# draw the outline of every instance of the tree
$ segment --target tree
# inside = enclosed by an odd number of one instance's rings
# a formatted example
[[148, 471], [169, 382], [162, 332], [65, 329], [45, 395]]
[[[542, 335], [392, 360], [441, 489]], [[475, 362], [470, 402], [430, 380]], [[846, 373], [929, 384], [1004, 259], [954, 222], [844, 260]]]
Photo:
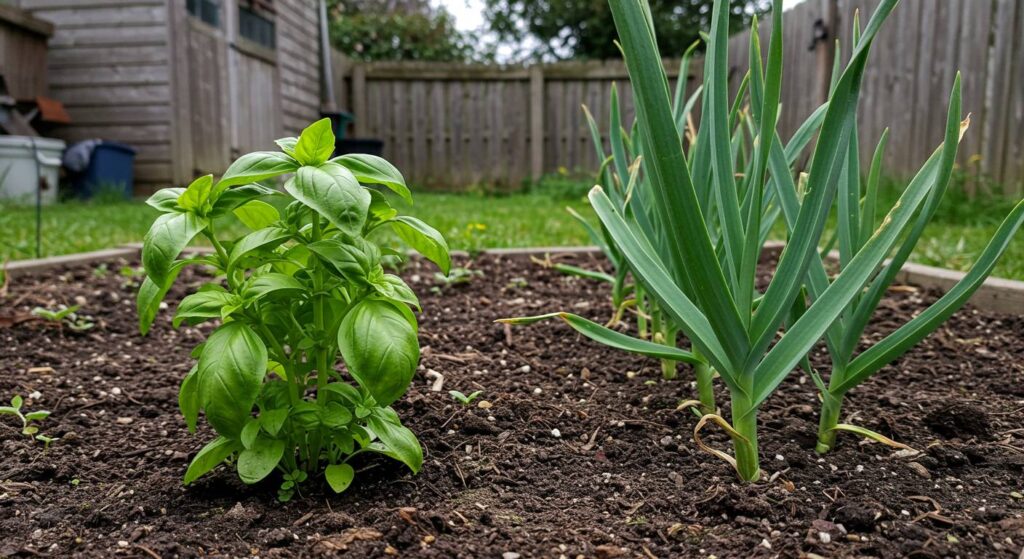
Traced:
[[[515, 43], [522, 46], [512, 58], [529, 59], [609, 59], [621, 56], [614, 42], [617, 34], [607, 0], [485, 0], [485, 17], [491, 30], [504, 43]], [[650, 0], [651, 13], [661, 54], [666, 57], [679, 57], [699, 36], [700, 31], [708, 28], [712, 12], [713, 0]], [[753, 15], [764, 11], [771, 5], [769, 0], [731, 0], [731, 28], [737, 30], [748, 25]]]
[[334, 46], [350, 57], [361, 60], [402, 60], [467, 61], [473, 58], [474, 50], [466, 36], [456, 28], [453, 17], [445, 8], [433, 8], [427, 0], [329, 0], [330, 35]]

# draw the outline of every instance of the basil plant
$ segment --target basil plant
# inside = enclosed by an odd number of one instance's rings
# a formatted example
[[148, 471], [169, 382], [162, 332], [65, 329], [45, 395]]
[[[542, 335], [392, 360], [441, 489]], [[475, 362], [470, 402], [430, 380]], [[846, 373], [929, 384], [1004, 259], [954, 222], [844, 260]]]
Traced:
[[[305, 128], [300, 137], [277, 140], [280, 152], [253, 152], [235, 161], [219, 181], [204, 175], [186, 188], [163, 188], [147, 203], [162, 212], [145, 237], [141, 256], [147, 276], [140, 288], [137, 301], [140, 331], [148, 333], [161, 301], [185, 266], [198, 265], [214, 271], [214, 278], [180, 301], [172, 325], [220, 321], [210, 336], [191, 353], [198, 361], [181, 383], [179, 403], [189, 430], [195, 432], [201, 411], [217, 435], [195, 456], [184, 477], [186, 485], [231, 458], [243, 483], [258, 483], [276, 470], [282, 472], [281, 500], [291, 498], [299, 483], [321, 472], [334, 492], [346, 490], [354, 476], [351, 458], [365, 452], [381, 453], [403, 463], [415, 473], [422, 467], [422, 446], [390, 406], [407, 391], [419, 360], [416, 316], [418, 297], [400, 277], [383, 272], [382, 255], [398, 256], [396, 250], [381, 248], [372, 240], [379, 229], [388, 229], [447, 273], [451, 264], [445, 239], [417, 218], [399, 215], [379, 188], [384, 186], [411, 204], [411, 195], [400, 172], [387, 161], [371, 155], [345, 155], [331, 159], [336, 139], [328, 118]], [[213, 245], [213, 253], [182, 257], [184, 248], [200, 235]], [[235, 218], [251, 231], [239, 237], [224, 238], [217, 225]], [[262, 182], [287, 175], [283, 193]], [[339, 353], [345, 364], [344, 374], [336, 368]]]

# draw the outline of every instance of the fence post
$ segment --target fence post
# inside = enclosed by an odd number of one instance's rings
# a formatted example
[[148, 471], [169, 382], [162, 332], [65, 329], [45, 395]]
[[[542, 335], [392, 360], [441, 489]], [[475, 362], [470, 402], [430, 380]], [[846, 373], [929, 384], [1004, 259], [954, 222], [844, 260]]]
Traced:
[[819, 41], [816, 47], [818, 52], [817, 65], [817, 74], [818, 82], [817, 86], [818, 102], [822, 103], [827, 102], [831, 85], [832, 73], [836, 48], [836, 40], [838, 39], [839, 15], [838, 0], [821, 0], [821, 17], [819, 21], [822, 27], [823, 39]]
[[531, 178], [535, 181], [539, 180], [543, 174], [544, 169], [544, 84], [543, 65], [538, 63], [531, 66], [529, 74], [530, 78], [530, 124]]
[[355, 116], [354, 129], [355, 137], [364, 137], [368, 133], [366, 124], [367, 106], [366, 71], [365, 64], [361, 63], [354, 65], [352, 71], [352, 110]]

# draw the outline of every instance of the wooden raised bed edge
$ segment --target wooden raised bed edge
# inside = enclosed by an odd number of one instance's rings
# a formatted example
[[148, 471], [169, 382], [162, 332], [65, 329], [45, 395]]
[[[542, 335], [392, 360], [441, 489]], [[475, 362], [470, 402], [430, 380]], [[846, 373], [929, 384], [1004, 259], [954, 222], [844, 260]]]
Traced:
[[[990, 277], [972, 297], [970, 303], [978, 309], [1005, 314], [1024, 314], [1024, 281]], [[6, 269], [14, 277], [21, 273], [30, 273], [62, 266], [87, 264], [113, 258], [133, 258], [138, 256], [142, 244], [134, 243], [110, 249], [38, 259], [7, 262]], [[896, 278], [897, 282], [946, 291], [964, 277], [965, 273], [936, 267], [907, 263]], [[536, 247], [532, 248], [511, 248], [491, 249], [480, 251], [485, 254], [504, 256], [535, 256], [564, 253], [600, 253], [598, 247]], [[781, 249], [785, 244], [781, 242], [770, 242], [765, 245], [765, 249]], [[466, 256], [465, 251], [453, 251], [453, 255]]]

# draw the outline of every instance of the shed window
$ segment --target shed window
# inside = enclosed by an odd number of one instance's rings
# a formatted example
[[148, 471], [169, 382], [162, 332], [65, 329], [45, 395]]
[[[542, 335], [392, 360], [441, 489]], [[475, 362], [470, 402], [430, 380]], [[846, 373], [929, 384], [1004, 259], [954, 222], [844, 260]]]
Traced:
[[220, 27], [220, 22], [221, 0], [186, 0], [186, 5], [188, 13], [200, 20], [212, 26], [216, 27]]
[[275, 18], [275, 11], [273, 0], [239, 0], [239, 35], [262, 46], [272, 49], [276, 47]]

